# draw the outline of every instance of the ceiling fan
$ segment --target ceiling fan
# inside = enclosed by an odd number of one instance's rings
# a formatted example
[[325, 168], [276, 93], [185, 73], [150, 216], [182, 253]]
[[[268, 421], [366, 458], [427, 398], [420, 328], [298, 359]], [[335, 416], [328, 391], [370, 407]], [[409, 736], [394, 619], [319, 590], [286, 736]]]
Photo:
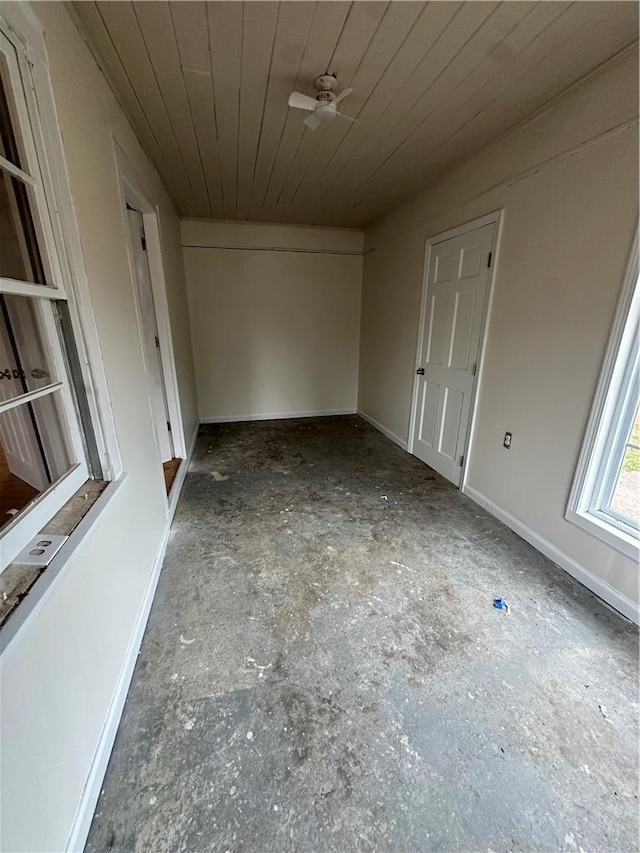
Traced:
[[317, 93], [315, 98], [296, 92], [290, 94], [288, 103], [290, 107], [306, 110], [312, 113], [303, 122], [309, 129], [314, 130], [322, 123], [331, 121], [340, 116], [353, 122], [357, 120], [340, 112], [337, 108], [338, 104], [354, 91], [350, 88], [344, 89], [338, 96], [332, 91], [338, 82], [334, 74], [324, 74], [315, 79]]

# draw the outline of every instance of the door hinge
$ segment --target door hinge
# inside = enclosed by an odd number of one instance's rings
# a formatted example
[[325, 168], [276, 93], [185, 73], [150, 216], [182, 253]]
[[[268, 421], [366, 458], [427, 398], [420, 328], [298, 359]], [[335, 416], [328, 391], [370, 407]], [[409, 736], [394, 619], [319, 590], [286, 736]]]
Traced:
[[168, 420], [167, 422], [167, 428], [168, 432], [170, 432], [172, 431], [171, 426], [171, 424]]
[[145, 237], [141, 235], [141, 243], [143, 251], [146, 251], [146, 241]]
[[478, 366], [477, 362], [473, 364], [472, 373], [473, 376], [476, 376], [477, 372], [477, 368]]
[[465, 458], [463, 454], [460, 458], [459, 462], [459, 466], [462, 467], [463, 467], [464, 463], [464, 460]]
[[160, 346], [159, 338], [156, 334], [155, 339], [155, 344], [156, 348], [159, 348]]
[[489, 268], [491, 267], [492, 257], [492, 252], [489, 252], [488, 257], [487, 263], [487, 267]]

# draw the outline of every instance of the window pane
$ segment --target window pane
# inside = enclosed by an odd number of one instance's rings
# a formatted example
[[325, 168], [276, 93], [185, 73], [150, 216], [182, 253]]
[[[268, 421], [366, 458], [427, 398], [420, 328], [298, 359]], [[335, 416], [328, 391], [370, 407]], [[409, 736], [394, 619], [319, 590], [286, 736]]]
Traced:
[[40, 300], [11, 295], [0, 295], [0, 402], [12, 399], [25, 393], [37, 390], [58, 380], [52, 364], [43, 328]]
[[623, 515], [640, 525], [640, 410], [636, 415], [629, 440], [626, 445], [621, 468], [610, 505], [611, 509]]
[[22, 182], [0, 169], [0, 236], [0, 277], [11, 278], [38, 284], [46, 284], [42, 261], [38, 247], [35, 228], [31, 213], [27, 188]]
[[66, 421], [63, 415], [59, 393], [53, 393], [0, 414], [0, 528], [6, 524], [38, 495], [69, 470], [77, 460], [71, 448]]
[[18, 151], [17, 141], [13, 130], [17, 125], [15, 106], [10, 96], [10, 91], [8, 69], [4, 57], [0, 54], [0, 155], [19, 168], [23, 166], [22, 165]]

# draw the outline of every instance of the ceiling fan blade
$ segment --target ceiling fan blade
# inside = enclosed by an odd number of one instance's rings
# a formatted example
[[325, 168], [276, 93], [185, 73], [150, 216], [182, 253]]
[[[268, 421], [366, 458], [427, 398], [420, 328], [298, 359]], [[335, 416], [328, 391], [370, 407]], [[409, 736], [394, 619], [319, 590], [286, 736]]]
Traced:
[[290, 107], [312, 111], [316, 108], [318, 102], [313, 98], [297, 92], [291, 92], [288, 103]]
[[339, 111], [337, 111], [337, 115], [350, 121], [354, 123], [358, 121], [356, 118], [353, 118]]
[[322, 123], [316, 116], [312, 114], [305, 119], [303, 123], [308, 129], [314, 130]]
[[333, 100], [333, 104], [336, 105], [345, 98], [353, 92], [353, 88], [346, 88]]

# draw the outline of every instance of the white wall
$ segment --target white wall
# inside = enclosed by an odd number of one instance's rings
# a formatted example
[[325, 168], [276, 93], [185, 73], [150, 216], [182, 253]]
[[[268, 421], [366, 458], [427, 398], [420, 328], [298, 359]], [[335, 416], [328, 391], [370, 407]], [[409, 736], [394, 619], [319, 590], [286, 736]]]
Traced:
[[39, 611], [21, 627], [2, 655], [1, 848], [7, 851], [59, 851], [65, 848], [99, 742], [167, 524], [162, 471], [156, 455], [125, 238], [112, 135], [140, 175], [159, 210], [171, 320], [186, 437], [189, 443], [197, 422], [179, 223], [168, 197], [62, 3], [34, 4], [45, 28], [55, 97], [58, 109], [91, 296], [123, 464], [128, 477], [100, 519], [51, 588]]
[[[363, 288], [359, 407], [402, 441], [407, 441], [426, 238], [501, 208], [505, 209], [502, 243], [498, 254], [486, 356], [482, 365], [476, 436], [470, 459], [468, 486], [495, 508], [506, 511], [551, 546], [602, 581], [633, 603], [638, 603], [638, 568], [633, 562], [564, 519], [567, 500], [638, 217], [637, 55], [634, 51], [606, 69], [538, 117], [382, 219], [367, 231]], [[502, 449], [504, 431], [513, 431], [512, 450]]]
[[356, 409], [363, 233], [358, 231], [251, 223], [182, 220], [182, 233], [200, 417], [201, 421], [232, 420], [352, 412]]

